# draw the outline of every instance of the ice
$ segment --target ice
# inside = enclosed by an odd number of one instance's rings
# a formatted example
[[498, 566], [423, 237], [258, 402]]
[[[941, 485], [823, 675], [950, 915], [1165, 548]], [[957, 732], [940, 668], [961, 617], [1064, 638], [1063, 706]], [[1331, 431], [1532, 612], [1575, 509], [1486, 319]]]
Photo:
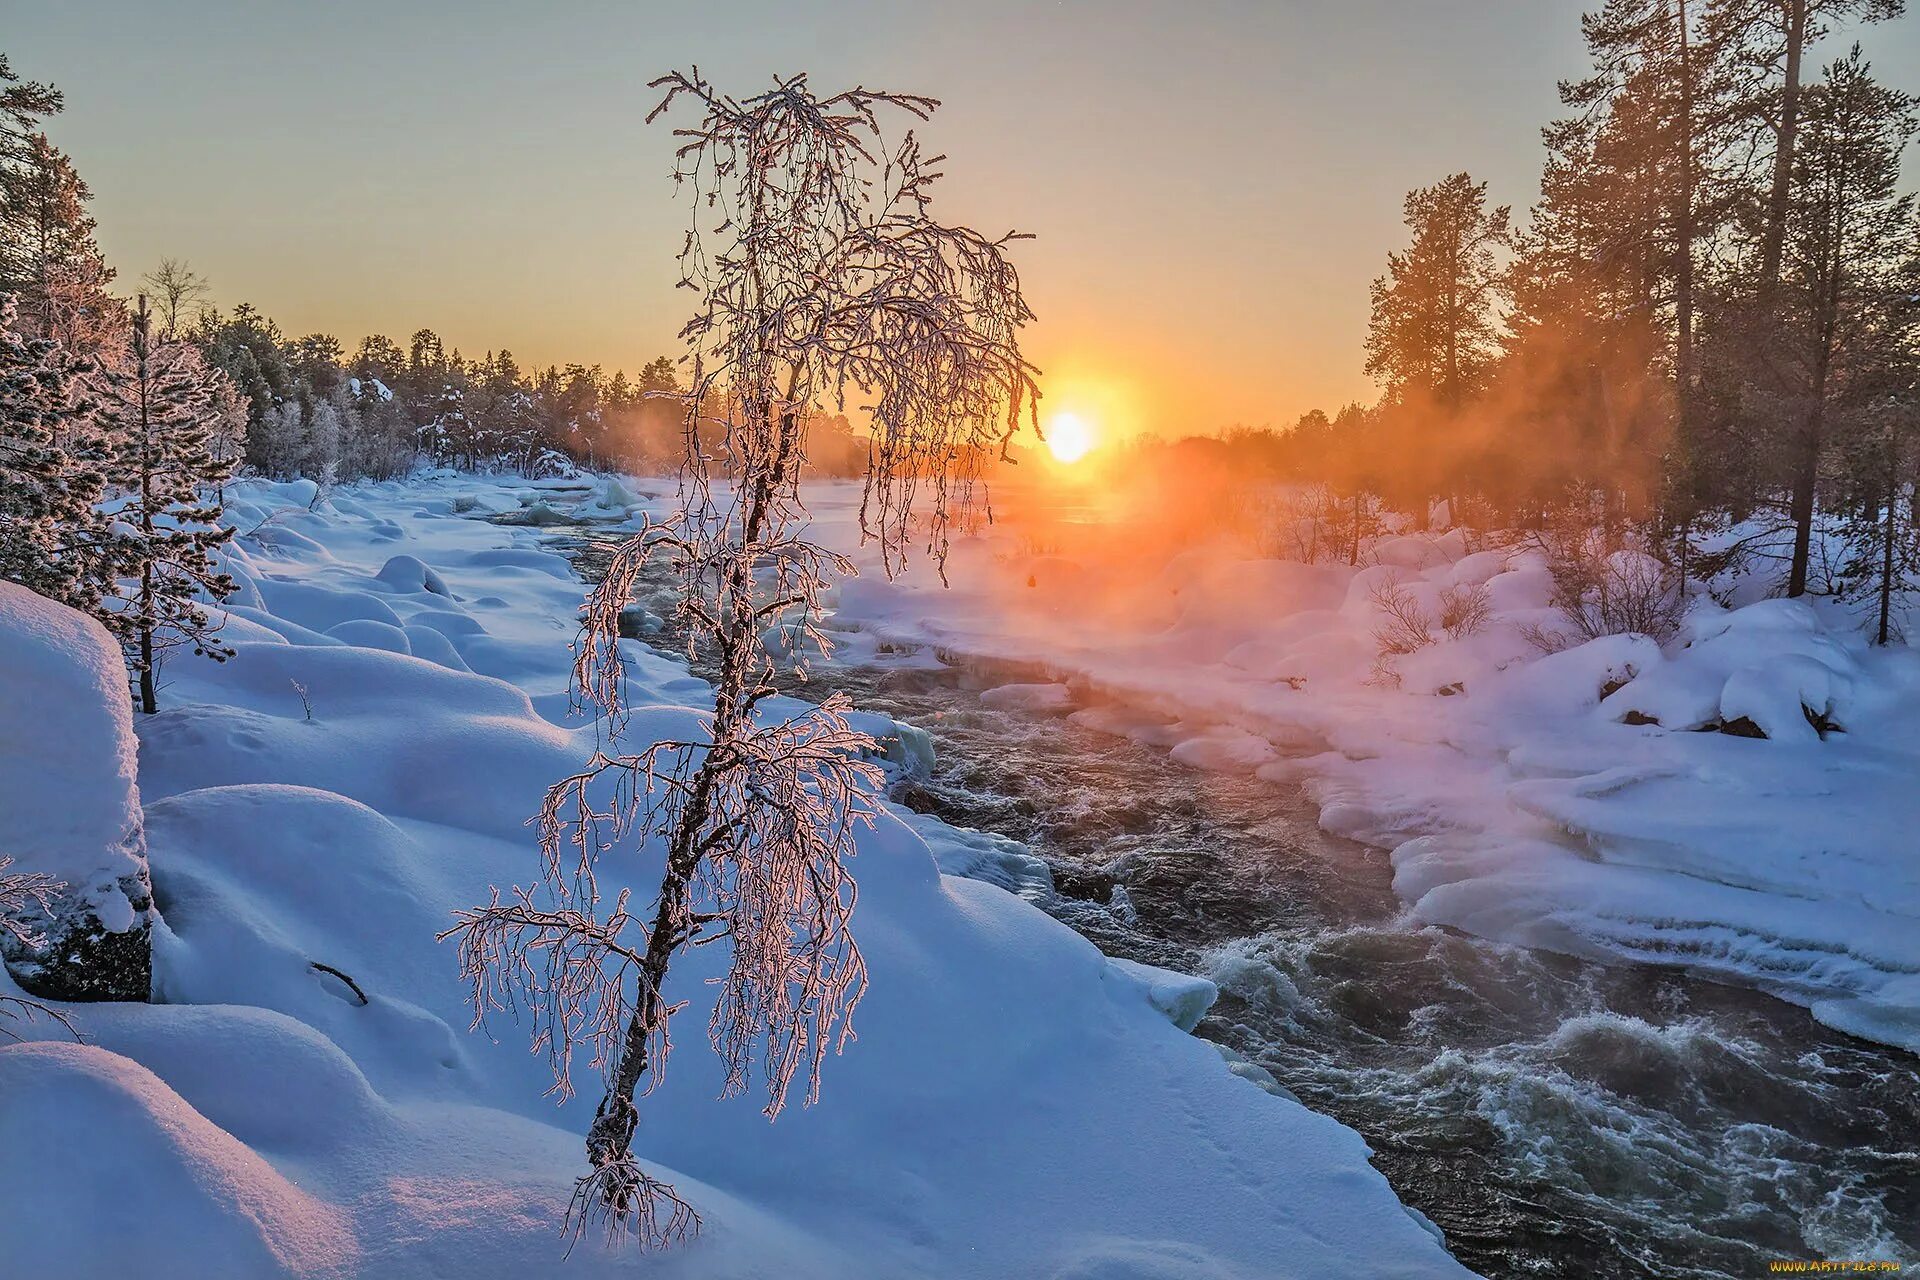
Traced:
[[982, 692], [980, 699], [984, 705], [1004, 709], [1016, 709], [1037, 712], [1055, 712], [1065, 710], [1073, 704], [1073, 693], [1067, 685], [1055, 683], [1016, 683], [998, 686]]
[[1192, 1031], [1218, 998], [1218, 988], [1212, 981], [1123, 958], [1109, 958], [1109, 965], [1119, 977], [1142, 988], [1149, 1003], [1166, 1016], [1183, 1031]]

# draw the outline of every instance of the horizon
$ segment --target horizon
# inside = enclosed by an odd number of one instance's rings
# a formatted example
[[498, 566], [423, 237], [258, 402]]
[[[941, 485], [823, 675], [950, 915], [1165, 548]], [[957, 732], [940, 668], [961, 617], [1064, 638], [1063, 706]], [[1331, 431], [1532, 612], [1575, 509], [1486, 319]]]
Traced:
[[[1368, 285], [1400, 240], [1403, 193], [1464, 168], [1521, 217], [1538, 193], [1539, 125], [1559, 112], [1554, 80], [1582, 73], [1578, 0], [1504, 0], [1463, 15], [1389, 2], [1217, 6], [1203, 29], [1169, 6], [1131, 2], [1123, 15], [1065, 4], [1031, 21], [1002, 1], [942, 15], [859, 2], [837, 5], [845, 40], [802, 29], [759, 0], [739, 0], [698, 17], [577, 2], [532, 19], [492, 5], [473, 16], [438, 1], [396, 16], [362, 4], [277, 12], [215, 2], [167, 8], [105, 2], [9, 14], [9, 44], [19, 75], [60, 87], [68, 103], [49, 130], [94, 190], [100, 240], [124, 290], [169, 256], [207, 276], [217, 306], [251, 302], [292, 336], [326, 331], [347, 344], [429, 328], [470, 357], [508, 348], [526, 365], [596, 364], [629, 371], [679, 348], [674, 256], [685, 217], [672, 192], [669, 129], [644, 125], [654, 75], [694, 62], [721, 84], [749, 89], [805, 69], [823, 91], [863, 83], [944, 98], [926, 137], [954, 157], [936, 207], [983, 230], [1034, 233], [1015, 255], [1038, 317], [1029, 335], [1050, 407], [1097, 422], [1102, 436], [1214, 434], [1236, 425], [1286, 427], [1305, 412], [1378, 396], [1362, 369]], [[1920, 42], [1899, 22], [1874, 31], [1871, 52], [1890, 83], [1920, 85]]]

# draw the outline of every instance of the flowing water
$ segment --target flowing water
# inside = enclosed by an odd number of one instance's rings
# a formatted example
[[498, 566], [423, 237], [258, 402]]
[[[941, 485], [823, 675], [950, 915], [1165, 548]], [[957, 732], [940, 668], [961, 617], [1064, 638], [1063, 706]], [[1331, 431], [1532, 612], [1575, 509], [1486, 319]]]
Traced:
[[[830, 665], [797, 695], [846, 690], [859, 706], [926, 729], [940, 756], [929, 775], [900, 780], [894, 798], [912, 809], [1019, 840], [1053, 869], [1055, 891], [1034, 894], [1038, 904], [1110, 953], [1214, 979], [1221, 997], [1196, 1032], [1249, 1058], [1295, 1097], [1363, 1133], [1400, 1198], [1438, 1223], [1456, 1257], [1489, 1277], [1748, 1277], [1767, 1274], [1770, 1260], [1824, 1258], [1920, 1261], [1920, 1083], [1914, 1057], [1825, 1030], [1799, 1009], [1764, 995], [1651, 968], [1602, 966], [1408, 923], [1392, 893], [1386, 855], [1324, 834], [1304, 797], [1270, 783], [1185, 770], [1157, 750], [1046, 713], [983, 706], [978, 690], [1036, 675], [1004, 666], [952, 659], [933, 670]], [[598, 535], [573, 547], [585, 573], [605, 563]]]

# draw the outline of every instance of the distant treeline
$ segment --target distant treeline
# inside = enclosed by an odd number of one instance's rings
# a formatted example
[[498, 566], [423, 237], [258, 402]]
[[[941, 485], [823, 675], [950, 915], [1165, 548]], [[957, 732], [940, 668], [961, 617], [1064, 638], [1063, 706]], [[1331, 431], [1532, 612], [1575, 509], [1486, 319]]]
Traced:
[[[114, 290], [116, 274], [100, 254], [88, 208], [90, 192], [69, 158], [51, 143], [41, 125], [64, 105], [56, 88], [20, 79], [0, 54], [0, 293], [14, 298], [21, 333], [54, 341], [77, 357], [90, 358], [124, 329], [130, 295], [151, 295], [156, 339], [192, 345], [242, 398], [246, 420], [231, 425], [238, 461], [265, 476], [347, 480], [398, 476], [423, 462], [473, 469], [505, 468], [536, 475], [575, 463], [651, 470], [678, 458], [685, 416], [674, 364], [663, 356], [644, 365], [637, 376], [580, 364], [523, 369], [508, 350], [468, 359], [426, 328], [412, 334], [404, 348], [385, 335], [366, 336], [351, 351], [331, 334], [288, 337], [270, 317], [245, 302], [226, 312], [208, 304], [209, 283], [184, 263], [168, 260], [130, 287]], [[814, 466], [830, 474], [852, 474], [865, 464], [865, 445], [839, 416], [817, 420], [808, 440]]]

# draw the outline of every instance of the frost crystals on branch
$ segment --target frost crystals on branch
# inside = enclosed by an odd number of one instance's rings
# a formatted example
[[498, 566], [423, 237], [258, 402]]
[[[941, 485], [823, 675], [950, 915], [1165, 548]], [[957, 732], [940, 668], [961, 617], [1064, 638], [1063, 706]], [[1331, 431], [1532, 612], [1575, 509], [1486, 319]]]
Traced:
[[[853, 568], [843, 557], [806, 541], [800, 491], [810, 418], [831, 411], [865, 412], [870, 440], [861, 526], [892, 573], [916, 543], [943, 559], [950, 527], [973, 512], [983, 469], [1033, 411], [1038, 389], [1017, 337], [1030, 316], [1003, 238], [939, 224], [928, 211], [939, 158], [924, 155], [911, 129], [889, 147], [882, 118], [928, 118], [933, 99], [858, 89], [821, 98], [801, 75], [742, 101], [720, 94], [695, 71], [655, 81], [666, 93], [650, 121], [685, 100], [700, 114], [679, 136], [677, 184], [690, 193], [694, 216], [680, 258], [699, 310], [683, 329], [692, 384], [685, 393], [679, 513], [628, 541], [589, 600], [574, 676], [582, 696], [605, 712], [613, 744], [549, 791], [540, 816], [543, 882], [461, 914], [454, 928], [478, 1017], [493, 1009], [524, 1010], [566, 1096], [574, 1051], [585, 1048], [608, 1083], [586, 1143], [592, 1171], [575, 1190], [573, 1226], [603, 1218], [612, 1236], [635, 1230], [648, 1246], [680, 1240], [700, 1225], [689, 1204], [635, 1162], [636, 1093], [657, 1086], [670, 1046], [669, 1021], [686, 1003], [667, 994], [668, 967], [685, 948], [720, 942], [730, 955], [707, 1026], [730, 1096], [743, 1092], [756, 1059], [775, 1118], [799, 1075], [814, 1102], [824, 1057], [852, 1037], [851, 1016], [868, 979], [852, 932], [854, 829], [871, 821], [879, 779], [839, 697], [790, 720], [769, 723], [758, 712], [778, 676], [829, 645], [819, 626], [822, 588]], [[626, 720], [616, 621], [647, 561], [661, 552], [677, 573], [690, 650], [715, 664], [715, 709], [697, 740], [657, 742], [629, 752], [618, 741]], [[614, 851], [660, 870], [656, 895], [642, 908], [624, 888], [605, 901], [599, 881], [629, 878], [634, 869], [601, 865]]]

